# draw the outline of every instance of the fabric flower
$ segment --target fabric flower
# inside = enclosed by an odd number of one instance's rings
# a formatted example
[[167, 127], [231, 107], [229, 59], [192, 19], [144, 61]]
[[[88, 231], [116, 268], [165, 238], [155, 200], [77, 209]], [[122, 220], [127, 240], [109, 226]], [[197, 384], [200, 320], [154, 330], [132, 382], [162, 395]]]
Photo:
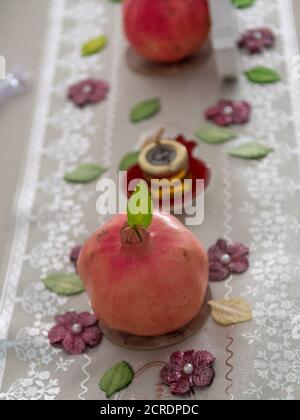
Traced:
[[73, 248], [72, 249], [70, 253], [70, 260], [71, 262], [74, 266], [77, 272], [77, 264], [78, 260], [82, 247], [83, 246], [77, 246]]
[[86, 80], [82, 81], [73, 85], [69, 89], [68, 94], [68, 98], [73, 101], [73, 103], [79, 107], [83, 107], [89, 104], [97, 103], [105, 99], [109, 90], [109, 86], [107, 82], [99, 80], [91, 79]]
[[209, 264], [209, 275], [210, 281], [221, 281], [225, 280], [232, 274], [239, 274], [243, 273], [247, 271], [249, 267], [249, 262], [248, 258], [249, 252], [249, 248], [239, 243], [234, 243], [230, 244], [221, 238], [216, 244], [210, 248], [208, 252]]
[[248, 50], [249, 54], [263, 53], [264, 49], [273, 47], [275, 42], [275, 37], [273, 33], [270, 29], [266, 28], [258, 28], [252, 30], [246, 31], [241, 37], [238, 42], [239, 47]]
[[194, 387], [197, 387], [201, 389], [211, 386], [215, 377], [215, 373], [213, 366], [215, 359], [209, 352], [203, 351], [194, 352], [194, 350], [183, 352], [178, 351], [172, 354], [170, 358], [170, 362], [161, 370], [160, 375], [163, 384], [168, 385], [173, 395], [184, 395], [194, 391]]
[[58, 345], [64, 349], [66, 353], [73, 355], [78, 355], [83, 353], [87, 347], [95, 347], [100, 344], [103, 335], [96, 318], [95, 315], [85, 312], [81, 313], [71, 312], [67, 312], [66, 314], [57, 316], [55, 317], [56, 325], [49, 331], [48, 336], [51, 345], [55, 346]]
[[243, 124], [249, 121], [251, 112], [251, 106], [247, 101], [242, 101], [220, 100], [216, 105], [212, 107], [207, 110], [205, 115], [207, 119], [211, 121], [220, 126], [226, 126], [234, 124]]

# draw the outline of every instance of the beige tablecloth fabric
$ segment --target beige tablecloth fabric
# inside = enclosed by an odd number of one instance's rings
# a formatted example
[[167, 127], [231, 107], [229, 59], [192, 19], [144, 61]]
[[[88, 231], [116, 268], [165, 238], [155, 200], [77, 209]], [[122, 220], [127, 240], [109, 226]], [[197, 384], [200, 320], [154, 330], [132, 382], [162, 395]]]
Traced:
[[[85, 297], [62, 299], [45, 292], [39, 280], [47, 273], [69, 268], [67, 255], [70, 247], [79, 242], [101, 222], [94, 210], [96, 195], [93, 185], [84, 188], [67, 186], [61, 181], [63, 173], [80, 161], [96, 160], [110, 167], [109, 175], [115, 177], [120, 157], [136, 145], [141, 132], [162, 124], [188, 134], [201, 125], [203, 110], [221, 96], [248, 98], [255, 107], [253, 121], [243, 131], [243, 140], [254, 135], [280, 150], [278, 154], [259, 164], [233, 162], [227, 157], [226, 148], [201, 147], [201, 153], [213, 169], [214, 180], [206, 196], [206, 219], [204, 225], [194, 230], [207, 247], [222, 235], [243, 241], [252, 246], [252, 269], [244, 278], [213, 287], [214, 297], [245, 295], [255, 309], [255, 321], [232, 329], [222, 329], [209, 320], [201, 332], [181, 345], [181, 349], [206, 348], [217, 356], [215, 384], [210, 389], [195, 395], [197, 399], [299, 398], [299, 344], [297, 333], [299, 291], [294, 280], [298, 273], [297, 248], [298, 219], [297, 215], [299, 169], [296, 143], [293, 124], [295, 99], [293, 94], [296, 84], [290, 78], [288, 60], [297, 52], [292, 30], [293, 24], [288, 1], [276, 0], [269, 9], [265, 1], [259, 0], [254, 8], [237, 12], [241, 28], [266, 23], [274, 27], [279, 39], [276, 51], [267, 53], [264, 60], [279, 68], [283, 76], [283, 83], [273, 87], [251, 87], [243, 80], [235, 87], [223, 87], [219, 85], [212, 55], [200, 66], [191, 66], [170, 77], [147, 77], [135, 74], [126, 67], [124, 55], [127, 47], [122, 35], [119, 7], [103, 0], [28, 1], [26, 6], [15, 0], [1, 1], [0, 10], [1, 52], [11, 64], [19, 61], [28, 66], [32, 74], [32, 89], [28, 94], [7, 104], [0, 115], [2, 149], [1, 164], [1, 223], [2, 281], [0, 353], [0, 399], [32, 399], [97, 399], [105, 397], [97, 388], [98, 380], [105, 370], [123, 358], [131, 363], [136, 369], [153, 360], [166, 360], [174, 348], [153, 352], [126, 351], [105, 340], [99, 349], [78, 358], [68, 357], [48, 346], [46, 336], [56, 313], [69, 309], [84, 310], [89, 306]], [[65, 89], [70, 83], [90, 74], [108, 79], [112, 86], [109, 101], [101, 106], [80, 111], [65, 102]], [[157, 389], [158, 369], [151, 369], [115, 398], [169, 398], [168, 389]], [[128, 111], [136, 101], [158, 94], [163, 98], [163, 111], [157, 119], [134, 126], [128, 123]], [[100, 31], [109, 35], [110, 45], [102, 55], [83, 60], [78, 53], [81, 43]], [[12, 197], [25, 166], [27, 179], [20, 185], [17, 220], [8, 216], [13, 214]], [[231, 353], [226, 348], [231, 342], [228, 335], [235, 339], [232, 348], [234, 372], [225, 378], [230, 369], [226, 364]], [[250, 59], [243, 57], [243, 66], [261, 63], [262, 57]], [[281, 291], [279, 283], [273, 294], [269, 291], [275, 278], [285, 286]], [[38, 107], [31, 134], [34, 104]], [[279, 247], [267, 243], [270, 237], [279, 242]], [[15, 223], [16, 241], [10, 244]], [[25, 159], [30, 139], [29, 162]], [[278, 192], [286, 191], [286, 202]], [[6, 242], [10, 264], [5, 256]], [[279, 308], [281, 300], [285, 302], [286, 308]], [[287, 141], [283, 146], [278, 140], [282, 138]], [[41, 68], [43, 53], [46, 60]]]
[[1, 260], [0, 270], [6, 270], [6, 258], [10, 248], [9, 243], [12, 237], [15, 221], [15, 199], [23, 173], [32, 122], [37, 86], [40, 74], [40, 69], [48, 22], [49, 0], [30, 0], [26, 3], [16, 0], [3, 0], [0, 5], [0, 54], [5, 57], [8, 69], [17, 64], [23, 64], [30, 74], [31, 82], [30, 90], [16, 100], [9, 101], [0, 109], [0, 131], [2, 152], [0, 158], [0, 175], [1, 180], [0, 195], [0, 250]]

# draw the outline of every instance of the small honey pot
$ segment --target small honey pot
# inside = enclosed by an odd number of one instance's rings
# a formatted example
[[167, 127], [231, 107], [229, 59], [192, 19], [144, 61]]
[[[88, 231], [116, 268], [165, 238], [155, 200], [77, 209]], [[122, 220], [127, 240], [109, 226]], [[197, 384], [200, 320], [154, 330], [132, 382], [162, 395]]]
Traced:
[[137, 163], [128, 168], [125, 181], [126, 194], [130, 197], [132, 189], [132, 185], [129, 189], [130, 182], [138, 180], [144, 180], [148, 183], [155, 206], [161, 209], [168, 209], [172, 212], [182, 211], [184, 201], [186, 207], [192, 205], [197, 196], [203, 192], [203, 189], [197, 187], [197, 180], [204, 180], [204, 190], [208, 187], [211, 177], [211, 171], [206, 162], [192, 155], [198, 143], [193, 140], [187, 140], [185, 136], [180, 134], [173, 138], [169, 136], [165, 135], [165, 128], [161, 128], [157, 133], [148, 138], [140, 149]]
[[145, 180], [151, 185], [153, 198], [162, 199], [164, 196], [173, 198], [180, 194], [182, 194], [187, 186], [183, 181], [188, 177], [189, 171], [189, 155], [186, 147], [175, 139], [163, 138], [166, 129], [161, 128], [155, 136], [147, 141], [142, 148], [140, 153], [138, 162], [140, 167], [143, 172]]

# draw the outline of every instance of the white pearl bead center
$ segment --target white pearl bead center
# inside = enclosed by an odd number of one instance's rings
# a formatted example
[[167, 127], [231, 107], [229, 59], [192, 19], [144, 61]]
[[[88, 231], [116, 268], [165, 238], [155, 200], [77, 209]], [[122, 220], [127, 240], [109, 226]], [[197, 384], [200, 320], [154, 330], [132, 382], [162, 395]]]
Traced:
[[87, 94], [90, 93], [91, 93], [92, 89], [93, 88], [89, 85], [87, 85], [83, 87], [83, 93]]
[[190, 363], [186, 363], [188, 364], [185, 364], [183, 368], [183, 372], [188, 375], [192, 374], [194, 369], [193, 365]]
[[223, 113], [226, 115], [231, 115], [233, 112], [233, 108], [230, 106], [226, 106], [225, 108], [224, 106]]
[[82, 326], [79, 324], [74, 324], [71, 329], [73, 333], [74, 334], [78, 335], [79, 334], [82, 332]]
[[229, 254], [224, 254], [221, 258], [221, 262], [226, 265], [227, 265], [231, 262], [231, 258]]
[[260, 31], [256, 31], [254, 35], [254, 37], [258, 40], [262, 38], [262, 33]]

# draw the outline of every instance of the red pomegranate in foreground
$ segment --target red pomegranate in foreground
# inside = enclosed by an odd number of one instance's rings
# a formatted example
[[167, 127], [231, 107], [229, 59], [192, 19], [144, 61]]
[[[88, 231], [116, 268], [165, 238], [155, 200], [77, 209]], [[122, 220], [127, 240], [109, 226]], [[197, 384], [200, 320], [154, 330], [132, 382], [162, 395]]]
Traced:
[[138, 228], [138, 232], [128, 227], [124, 228], [127, 219], [125, 215], [119, 215], [97, 230], [85, 244], [81, 252], [78, 264], [79, 273], [83, 281], [94, 311], [98, 318], [110, 328], [119, 331], [141, 336], [155, 336], [173, 332], [183, 327], [195, 317], [201, 308], [206, 294], [208, 283], [208, 261], [206, 253], [193, 234], [187, 229], [173, 216], [158, 213], [154, 213], [152, 223], [148, 229]]
[[184, 59], [196, 53], [208, 38], [210, 23], [209, 10], [207, 0], [125, 0], [123, 8], [124, 22], [125, 33], [131, 45], [139, 54], [152, 61], [164, 63], [173, 63]]

